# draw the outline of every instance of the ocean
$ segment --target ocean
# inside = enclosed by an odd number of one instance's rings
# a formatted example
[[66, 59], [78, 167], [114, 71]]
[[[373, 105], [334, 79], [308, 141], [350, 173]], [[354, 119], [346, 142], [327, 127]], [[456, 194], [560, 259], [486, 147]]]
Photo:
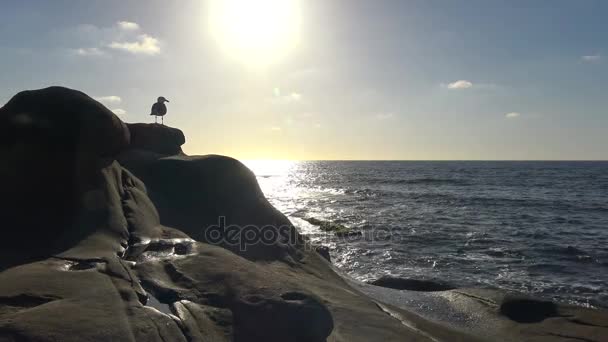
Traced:
[[[329, 247], [333, 263], [343, 272], [358, 280], [367, 281], [386, 275], [419, 279], [436, 279], [461, 287], [487, 287], [518, 291], [539, 297], [583, 306], [608, 308], [608, 162], [572, 162], [450, 161], [248, 161], [269, 201], [289, 218], [312, 241]], [[339, 238], [307, 222], [308, 217], [339, 223], [363, 233], [361, 237]]]

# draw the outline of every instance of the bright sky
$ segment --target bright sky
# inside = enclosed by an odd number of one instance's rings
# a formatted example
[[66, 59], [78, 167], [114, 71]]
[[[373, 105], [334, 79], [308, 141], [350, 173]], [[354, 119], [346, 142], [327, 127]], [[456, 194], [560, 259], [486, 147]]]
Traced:
[[3, 0], [0, 12], [0, 104], [20, 90], [62, 85], [79, 89], [100, 100], [127, 122], [153, 122], [149, 107], [161, 95], [171, 100], [165, 123], [183, 130], [187, 137], [186, 154], [215, 153], [250, 159], [608, 159], [608, 1], [516, 0], [233, 0], [227, 1], [109, 0]]

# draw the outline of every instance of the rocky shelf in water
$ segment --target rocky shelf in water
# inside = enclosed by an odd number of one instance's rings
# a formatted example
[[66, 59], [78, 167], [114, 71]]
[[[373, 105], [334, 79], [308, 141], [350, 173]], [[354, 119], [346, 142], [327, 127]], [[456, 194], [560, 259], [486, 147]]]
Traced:
[[[60, 87], [20, 92], [0, 109], [0, 153], [3, 159], [0, 174], [4, 189], [0, 211], [0, 341], [415, 341], [569, 341], [608, 341], [608, 315], [605, 311], [553, 304], [490, 290], [437, 288], [434, 283], [391, 280], [377, 283], [402, 290], [358, 283], [339, 274], [330, 263], [327, 249], [312, 246], [281, 212], [272, 207], [263, 195], [252, 172], [235, 159], [219, 155], [188, 156], [180, 149], [186, 139], [180, 130], [156, 124], [126, 124], [105, 107], [82, 92]], [[318, 224], [339, 231], [329, 222]], [[433, 291], [410, 291], [431, 286]]]
[[328, 221], [321, 220], [313, 217], [304, 218], [304, 220], [313, 225], [318, 226], [321, 231], [330, 232], [339, 237], [345, 237], [362, 236], [362, 232], [353, 229], [339, 223]]

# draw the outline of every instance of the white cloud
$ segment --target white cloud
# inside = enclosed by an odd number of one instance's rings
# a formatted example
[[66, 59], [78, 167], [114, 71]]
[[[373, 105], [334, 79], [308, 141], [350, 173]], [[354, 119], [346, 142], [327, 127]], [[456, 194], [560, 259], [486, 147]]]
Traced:
[[117, 24], [120, 29], [127, 31], [132, 31], [139, 30], [140, 26], [136, 23], [135, 22], [123, 21], [119, 21]]
[[111, 95], [109, 96], [105, 96], [95, 97], [94, 99], [98, 101], [103, 103], [116, 104], [121, 102], [122, 100], [119, 96]]
[[601, 60], [601, 56], [599, 55], [586, 55], [581, 57], [581, 60], [585, 62], [597, 62]]
[[136, 41], [126, 42], [112, 42], [107, 46], [112, 49], [121, 50], [134, 54], [156, 55], [160, 53], [160, 47], [158, 39], [157, 39], [146, 34], [138, 36]]
[[521, 116], [521, 114], [517, 112], [511, 112], [506, 114], [505, 113], [505, 117], [509, 119], [512, 119], [517, 118]]
[[91, 47], [87, 48], [81, 48], [73, 49], [72, 52], [79, 56], [101, 56], [105, 55], [104, 51], [98, 48], [94, 47]]
[[469, 81], [465, 80], [457, 80], [457, 81], [447, 84], [447, 88], [450, 89], [467, 89], [473, 87], [473, 83]]
[[71, 42], [77, 48], [70, 49], [71, 53], [80, 56], [112, 56], [112, 50], [118, 50], [128, 52], [133, 54], [156, 55], [161, 52], [160, 41], [159, 39], [143, 32], [138, 23], [127, 21], [119, 21], [113, 25], [105, 27], [100, 27], [88, 24], [81, 25], [67, 29], [55, 31], [55, 34], [60, 35], [61, 39]]
[[123, 115], [127, 114], [126, 110], [118, 108], [114, 109], [111, 109], [113, 110], [111, 111], [117, 115]]
[[394, 113], [390, 113], [391, 112], [387, 113], [380, 113], [375, 115], [374, 117], [379, 120], [385, 120], [390, 119], [394, 117]]

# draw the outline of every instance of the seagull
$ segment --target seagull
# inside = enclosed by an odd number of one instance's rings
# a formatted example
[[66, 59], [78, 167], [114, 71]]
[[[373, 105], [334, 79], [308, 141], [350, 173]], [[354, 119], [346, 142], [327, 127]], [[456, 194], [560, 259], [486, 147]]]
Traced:
[[161, 124], [165, 125], [164, 124], [164, 119], [163, 121], [164, 114], [165, 116], [167, 112], [167, 108], [164, 103], [165, 102], [170, 102], [168, 100], [161, 96], [162, 97], [158, 97], [157, 102], [153, 104], [150, 115], [154, 115], [155, 117], [155, 123], [157, 123], [157, 117], [160, 116], [161, 118]]

